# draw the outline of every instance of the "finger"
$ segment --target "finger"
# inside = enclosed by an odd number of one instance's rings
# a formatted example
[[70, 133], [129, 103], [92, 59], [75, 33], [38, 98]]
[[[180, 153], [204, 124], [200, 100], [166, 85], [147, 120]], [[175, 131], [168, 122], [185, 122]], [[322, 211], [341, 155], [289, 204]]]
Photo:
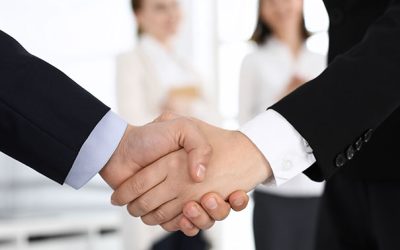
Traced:
[[[166, 203], [172, 201], [177, 197], [175, 193], [171, 191], [165, 183], [161, 183], [149, 191], [132, 202], [128, 204], [128, 210], [132, 216], [138, 217], [146, 215], [157, 209], [157, 208]], [[159, 214], [155, 213], [155, 217], [163, 219], [170, 219], [174, 217], [172, 216], [169, 218], [164, 218], [164, 212], [160, 210]], [[161, 223], [156, 223], [159, 224]]]
[[208, 193], [201, 198], [201, 204], [202, 206], [211, 218], [218, 221], [224, 220], [229, 214], [231, 209], [230, 205], [219, 195], [215, 193]]
[[182, 212], [181, 214], [180, 214], [171, 220], [160, 225], [165, 231], [171, 232], [175, 232], [179, 230], [180, 230], [179, 222], [183, 216]]
[[189, 237], [193, 237], [197, 235], [200, 231], [195, 225], [190, 222], [187, 218], [183, 217], [182, 217], [178, 224], [179, 224], [180, 229], [185, 235]]
[[145, 168], [131, 177], [122, 184], [116, 189], [112, 195], [111, 199], [113, 205], [123, 206], [133, 201], [142, 195], [155, 186], [161, 183], [167, 177], [167, 173], [166, 168], [159, 168], [154, 164], [146, 168]]
[[205, 136], [200, 129], [193, 120], [179, 116], [170, 112], [164, 112], [161, 116], [157, 118], [154, 122], [164, 122], [169, 121], [175, 124], [173, 131], [173, 134], [179, 133], [177, 138], [178, 142], [177, 143], [185, 149], [189, 156], [188, 159], [189, 163], [190, 173], [192, 180], [196, 182], [201, 182], [204, 180], [206, 172], [206, 167], [211, 157], [212, 153], [212, 147], [208, 142]]
[[179, 131], [179, 144], [184, 147], [185, 150], [188, 154], [189, 168], [190, 175], [193, 181], [197, 182], [201, 182], [204, 180], [206, 173], [206, 167], [210, 160], [212, 153], [212, 148], [207, 139], [195, 122], [189, 119], [185, 118], [179, 118], [175, 120], [177, 126], [176, 130]]
[[183, 205], [179, 202], [177, 200], [173, 200], [162, 205], [153, 211], [141, 217], [142, 220], [145, 224], [150, 225], [160, 225], [167, 222], [171, 220], [180, 214], [183, 208]]
[[249, 201], [249, 197], [246, 192], [242, 191], [236, 191], [230, 195], [228, 200], [233, 210], [239, 212], [237, 211], [241, 211], [247, 207]]
[[[186, 218], [187, 219], [195, 226], [200, 229], [205, 230], [209, 229], [213, 226], [215, 222], [199, 204], [193, 201], [191, 201], [184, 206], [183, 213]], [[229, 209], [230, 211], [230, 206]]]
[[176, 217], [170, 221], [166, 222], [160, 226], [165, 230], [169, 232], [174, 232], [180, 230], [187, 236], [192, 237], [196, 235], [200, 232], [199, 228], [195, 227], [190, 221], [184, 218], [183, 214], [181, 214]]

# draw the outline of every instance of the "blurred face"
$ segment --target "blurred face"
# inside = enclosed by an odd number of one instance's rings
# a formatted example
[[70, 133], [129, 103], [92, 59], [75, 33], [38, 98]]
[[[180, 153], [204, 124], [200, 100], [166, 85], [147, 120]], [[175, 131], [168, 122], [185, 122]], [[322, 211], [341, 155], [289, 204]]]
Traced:
[[285, 32], [296, 26], [301, 25], [303, 14], [303, 0], [261, 0], [261, 7], [260, 9], [261, 13], [261, 17], [264, 22], [269, 25], [274, 33], [280, 33]]
[[143, 1], [141, 9], [136, 13], [136, 16], [138, 24], [144, 32], [162, 40], [168, 39], [177, 33], [182, 16], [182, 14], [178, 0], [141, 0]]

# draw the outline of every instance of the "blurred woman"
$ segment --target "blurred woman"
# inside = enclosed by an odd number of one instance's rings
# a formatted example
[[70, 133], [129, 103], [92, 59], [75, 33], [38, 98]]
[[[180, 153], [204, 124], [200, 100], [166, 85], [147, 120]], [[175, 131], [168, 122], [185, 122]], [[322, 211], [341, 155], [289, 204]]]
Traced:
[[[256, 51], [246, 57], [242, 65], [240, 87], [240, 122], [244, 123], [304, 83], [320, 74], [325, 66], [325, 57], [311, 52], [305, 47], [305, 42], [308, 36], [305, 26], [303, 14], [303, 0], [260, 0], [257, 27], [251, 39], [258, 45]], [[262, 186], [258, 187], [254, 194], [254, 200], [255, 204], [253, 221], [256, 249], [261, 250], [308, 250], [313, 249], [314, 238], [319, 198], [322, 192], [323, 184], [313, 182], [304, 175], [300, 175], [290, 182], [278, 188]], [[291, 165], [288, 161], [281, 167], [290, 169]]]
[[[164, 111], [170, 111], [183, 115], [188, 115], [207, 120], [211, 122], [216, 122], [215, 108], [210, 107], [209, 103], [205, 100], [201, 86], [201, 79], [189, 64], [180, 58], [174, 49], [174, 39], [179, 29], [182, 17], [182, 11], [178, 0], [130, 0], [138, 28], [138, 43], [135, 49], [121, 55], [117, 58], [117, 101], [120, 114], [131, 124], [142, 125], [152, 121]], [[126, 214], [123, 231], [126, 249], [149, 250], [157, 242], [153, 249], [175, 249], [173, 242], [184, 249], [204, 249], [207, 245], [201, 237], [194, 240], [180, 242], [183, 236], [179, 234], [170, 235], [165, 239], [166, 233], [158, 227], [150, 227], [143, 224], [140, 219], [134, 219]], [[196, 244], [196, 248], [186, 244]], [[165, 238], [163, 242], [158, 241]]]
[[207, 120], [215, 121], [216, 117], [210, 110], [216, 110], [208, 106], [201, 88], [201, 80], [190, 64], [178, 56], [173, 45], [175, 36], [178, 32], [182, 17], [182, 12], [178, 0], [131, 0], [132, 6], [138, 26], [138, 34], [139, 38], [137, 46], [134, 50], [119, 56], [117, 60], [117, 97], [120, 114], [132, 124], [143, 124], [151, 121], [164, 111], [170, 111], [183, 115], [188, 115]]

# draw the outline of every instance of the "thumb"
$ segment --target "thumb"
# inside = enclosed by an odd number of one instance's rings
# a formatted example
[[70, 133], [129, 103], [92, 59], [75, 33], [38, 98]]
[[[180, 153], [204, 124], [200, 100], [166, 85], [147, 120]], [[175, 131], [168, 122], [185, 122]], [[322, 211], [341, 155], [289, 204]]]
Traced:
[[181, 117], [173, 113], [169, 112], [165, 112], [153, 122], [164, 122], [169, 121], [175, 123], [174, 129], [174, 133], [178, 133], [178, 144], [185, 149], [188, 154], [189, 171], [191, 176], [192, 180], [196, 182], [201, 182], [204, 180], [206, 172], [206, 167], [211, 157], [212, 153], [212, 148], [208, 141], [206, 137], [201, 130], [194, 121], [188, 118]]
[[193, 181], [197, 182], [201, 182], [204, 180], [206, 173], [206, 168], [211, 158], [212, 152], [212, 148], [208, 141], [206, 137], [200, 129], [193, 120], [186, 118], [179, 118], [174, 120], [176, 125], [176, 131], [178, 134], [178, 143], [188, 154], [189, 172]]

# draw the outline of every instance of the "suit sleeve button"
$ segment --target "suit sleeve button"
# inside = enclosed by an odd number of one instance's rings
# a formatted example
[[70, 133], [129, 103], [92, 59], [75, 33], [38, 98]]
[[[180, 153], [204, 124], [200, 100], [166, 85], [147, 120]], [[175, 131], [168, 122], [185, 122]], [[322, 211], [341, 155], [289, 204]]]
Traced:
[[346, 154], [346, 156], [348, 160], [352, 160], [354, 158], [355, 154], [355, 148], [352, 146], [351, 146], [347, 149]]
[[363, 138], [360, 138], [356, 141], [355, 146], [356, 150], [359, 151], [360, 151], [363, 145]]
[[336, 167], [340, 167], [344, 166], [347, 161], [347, 160], [344, 154], [340, 154], [336, 157], [335, 164], [336, 162]]
[[366, 143], [370, 141], [371, 137], [372, 137], [373, 131], [372, 129], [368, 130], [364, 135], [364, 142], [366, 142]]
[[290, 160], [284, 160], [282, 165], [282, 169], [285, 171], [289, 171], [291, 168], [292, 170], [293, 164]]

